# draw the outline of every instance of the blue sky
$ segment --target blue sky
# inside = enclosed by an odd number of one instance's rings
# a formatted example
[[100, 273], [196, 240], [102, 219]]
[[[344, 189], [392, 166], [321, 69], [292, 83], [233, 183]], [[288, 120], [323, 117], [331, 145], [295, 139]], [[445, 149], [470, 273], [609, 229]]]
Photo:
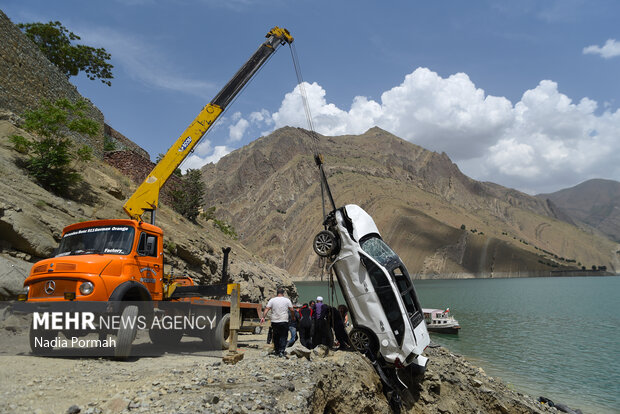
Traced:
[[[1, 0], [0, 7], [14, 23], [59, 20], [86, 44], [106, 48], [112, 55], [115, 79], [109, 87], [81, 76], [70, 79], [82, 93], [101, 109], [110, 125], [155, 155], [166, 151], [184, 129], [262, 42], [266, 32], [275, 24], [289, 29], [295, 40], [317, 131], [327, 135], [358, 134], [375, 125], [428, 149], [446, 153], [472, 178], [491, 181], [531, 193], [555, 191], [595, 177], [620, 180], [620, 25], [620, 2], [611, 0], [483, 1], [292, 1], [212, 0], [190, 1], [141, 0], [65, 1]], [[281, 48], [233, 104], [183, 167], [198, 167], [284, 125], [306, 126], [288, 46]]]

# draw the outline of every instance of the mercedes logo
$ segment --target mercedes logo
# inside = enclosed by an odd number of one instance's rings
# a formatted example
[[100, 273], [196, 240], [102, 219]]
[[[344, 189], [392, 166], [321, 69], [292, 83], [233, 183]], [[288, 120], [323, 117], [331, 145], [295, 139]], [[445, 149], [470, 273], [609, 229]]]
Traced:
[[55, 282], [52, 280], [50, 280], [45, 283], [45, 285], [44, 290], [46, 294], [50, 295], [54, 292], [55, 288]]

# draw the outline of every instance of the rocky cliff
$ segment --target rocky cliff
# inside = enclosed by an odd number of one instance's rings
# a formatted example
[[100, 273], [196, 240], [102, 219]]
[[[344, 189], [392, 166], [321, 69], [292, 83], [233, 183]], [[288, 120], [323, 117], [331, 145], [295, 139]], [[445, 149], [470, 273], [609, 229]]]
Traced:
[[[496, 184], [478, 182], [462, 174], [446, 155], [428, 151], [376, 127], [359, 136], [319, 137], [318, 149], [325, 157], [325, 164], [333, 194], [339, 206], [349, 203], [359, 204], [373, 216], [383, 236], [404, 260], [410, 271], [421, 277], [465, 277], [482, 276], [492, 277], [549, 275], [550, 270], [606, 265], [608, 269], [619, 269], [616, 244], [591, 227], [576, 228], [553, 203]], [[205, 166], [202, 171], [208, 188], [206, 206], [215, 206], [218, 214], [232, 222], [246, 245], [273, 263], [285, 268], [297, 278], [313, 277], [319, 273], [318, 260], [311, 247], [312, 236], [321, 230], [322, 214], [318, 172], [312, 157], [315, 145], [306, 131], [295, 128], [283, 128], [223, 157], [218, 163]]]
[[[28, 136], [9, 121], [0, 120], [0, 173], [3, 178], [0, 182], [0, 291], [0, 298], [10, 298], [21, 292], [23, 281], [27, 275], [33, 262], [48, 256], [57, 245], [65, 226], [75, 222], [108, 218], [126, 218], [121, 206], [136, 187], [136, 183], [115, 168], [99, 160], [81, 166], [81, 172], [84, 177], [78, 200], [69, 200], [57, 196], [36, 184], [18, 165], [23, 156], [12, 149], [7, 137], [12, 134], [17, 133]], [[287, 272], [273, 265], [267, 264], [247, 250], [244, 246], [224, 235], [209, 222], [203, 221], [193, 224], [180, 216], [164, 205], [158, 213], [158, 225], [165, 231], [165, 238], [167, 271], [171, 271], [175, 274], [188, 274], [198, 282], [209, 283], [219, 281], [221, 277], [222, 254], [221, 247], [232, 246], [230, 269], [232, 280], [242, 282], [242, 299], [252, 301], [261, 301], [274, 294], [277, 285], [287, 286], [292, 297], [296, 296], [295, 288]]]
[[[54, 101], [60, 98], [66, 98], [74, 102], [83, 98], [75, 87], [70, 83], [65, 75], [41, 53], [34, 43], [29, 40], [10, 20], [0, 9], [0, 109], [19, 115], [25, 111], [36, 108], [42, 99]], [[100, 110], [93, 105], [86, 99], [88, 106], [86, 113], [101, 126], [99, 135], [91, 137], [75, 134], [71, 136], [74, 140], [91, 146], [98, 157], [103, 157], [104, 127], [104, 117]]]

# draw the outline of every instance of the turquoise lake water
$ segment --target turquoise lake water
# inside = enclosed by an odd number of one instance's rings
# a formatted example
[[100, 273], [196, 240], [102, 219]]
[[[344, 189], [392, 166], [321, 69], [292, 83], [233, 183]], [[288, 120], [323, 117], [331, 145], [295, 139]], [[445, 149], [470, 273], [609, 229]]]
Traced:
[[[555, 278], [437, 280], [415, 280], [414, 284], [422, 306], [430, 308], [449, 308], [462, 327], [459, 335], [431, 334], [432, 340], [467, 358], [484, 369], [489, 375], [498, 377], [516, 389], [534, 397], [543, 396], [581, 410], [585, 413], [620, 413], [620, 277], [565, 277]], [[302, 303], [321, 294], [328, 301], [331, 295], [325, 282], [296, 282]], [[334, 303], [345, 303], [336, 284], [337, 298]]]

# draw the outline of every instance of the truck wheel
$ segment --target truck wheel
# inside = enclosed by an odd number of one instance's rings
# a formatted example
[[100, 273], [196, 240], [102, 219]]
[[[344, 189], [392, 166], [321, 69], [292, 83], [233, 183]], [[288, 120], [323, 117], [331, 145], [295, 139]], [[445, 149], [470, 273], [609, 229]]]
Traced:
[[327, 230], [323, 230], [316, 235], [313, 242], [313, 248], [316, 254], [322, 257], [329, 257], [333, 255], [338, 253], [339, 247], [336, 237], [332, 232]]
[[41, 356], [53, 354], [53, 346], [45, 346], [50, 344], [58, 335], [58, 331], [47, 330], [39, 328], [35, 330], [32, 322], [30, 326], [29, 337], [29, 341], [31, 350], [34, 355], [41, 355]]
[[214, 343], [217, 349], [224, 349], [222, 350], [228, 349], [229, 345], [227, 341], [229, 337], [230, 329], [230, 314], [226, 314], [222, 316], [222, 319], [218, 323], [216, 329], [214, 337]]
[[365, 329], [353, 328], [349, 334], [350, 341], [354, 348], [359, 352], [363, 354], [370, 352], [373, 356], [378, 352], [378, 348], [376, 338], [367, 330]]
[[[125, 307], [121, 316], [121, 325], [117, 334], [116, 346], [114, 350], [114, 357], [118, 360], [125, 360], [130, 356], [132, 344], [137, 332], [137, 325], [138, 307], [134, 305]], [[131, 321], [128, 324], [126, 321]], [[125, 325], [122, 322], [125, 321]]]
[[171, 347], [179, 344], [183, 336], [183, 330], [164, 330], [156, 328], [151, 328], [153, 329], [149, 329], [149, 337], [152, 343], [156, 345]]

